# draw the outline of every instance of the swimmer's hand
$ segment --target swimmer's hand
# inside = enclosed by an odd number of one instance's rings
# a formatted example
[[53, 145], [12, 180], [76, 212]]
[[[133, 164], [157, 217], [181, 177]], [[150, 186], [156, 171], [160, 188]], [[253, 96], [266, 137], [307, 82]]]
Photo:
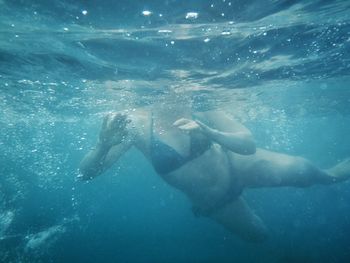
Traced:
[[121, 143], [126, 137], [128, 133], [127, 128], [127, 124], [131, 122], [127, 117], [125, 114], [117, 113], [109, 113], [104, 117], [101, 129], [99, 136], [99, 143], [108, 148]]
[[173, 123], [173, 125], [183, 131], [188, 132], [200, 131], [201, 129], [201, 128], [200, 124], [196, 121], [184, 118], [181, 118]]
[[188, 132], [200, 132], [204, 134], [208, 134], [214, 130], [205, 124], [198, 120], [193, 120], [182, 118], [173, 123], [173, 125], [183, 131]]

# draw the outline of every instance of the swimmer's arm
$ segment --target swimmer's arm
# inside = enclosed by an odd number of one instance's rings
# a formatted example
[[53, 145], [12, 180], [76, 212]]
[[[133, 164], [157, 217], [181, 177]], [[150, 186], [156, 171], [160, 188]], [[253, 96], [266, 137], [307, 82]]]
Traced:
[[189, 132], [200, 132], [208, 138], [208, 139], [217, 143], [223, 147], [233, 152], [244, 155], [250, 155], [256, 153], [256, 147], [255, 142], [251, 133], [246, 127], [239, 123], [227, 117], [223, 114], [216, 114], [206, 115], [207, 122], [210, 123], [210, 127], [198, 120], [191, 120], [183, 118], [176, 121], [173, 125], [184, 131]]
[[256, 147], [255, 142], [252, 135], [248, 132], [226, 132], [211, 128], [201, 123], [201, 130], [208, 138], [229, 150], [238, 154], [245, 155], [250, 155], [256, 153]]
[[80, 173], [79, 178], [83, 180], [88, 180], [92, 179], [96, 177], [104, 172], [114, 164], [132, 145], [131, 141], [127, 141], [110, 147], [99, 141], [93, 150], [92, 150], [85, 156], [81, 162], [79, 167]]
[[206, 113], [206, 117], [208, 125], [205, 124], [200, 121], [196, 120], [196, 121], [200, 127], [201, 132], [205, 135], [210, 139], [215, 142], [229, 150], [238, 154], [245, 155], [250, 155], [256, 153], [256, 145], [253, 136], [250, 131], [245, 126], [228, 116], [223, 112], [217, 111], [213, 111], [215, 112]]
[[118, 112], [116, 113], [109, 113], [104, 118], [96, 147], [87, 154], [80, 163], [80, 178], [84, 180], [89, 180], [99, 175], [108, 169], [133, 145], [135, 137], [133, 132], [127, 128], [127, 124], [131, 122], [126, 115]]

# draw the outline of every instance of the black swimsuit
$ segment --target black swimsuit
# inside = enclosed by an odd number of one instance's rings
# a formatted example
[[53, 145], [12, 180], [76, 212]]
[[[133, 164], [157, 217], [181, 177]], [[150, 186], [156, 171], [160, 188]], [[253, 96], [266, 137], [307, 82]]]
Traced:
[[197, 136], [190, 136], [190, 151], [189, 155], [184, 157], [171, 147], [157, 138], [154, 133], [153, 121], [153, 117], [152, 115], [151, 132], [151, 140], [150, 147], [151, 161], [155, 170], [159, 174], [166, 174], [171, 172], [179, 168], [188, 162], [200, 156], [210, 148], [211, 144], [209, 140], [201, 138]]
[[[185, 157], [180, 154], [170, 146], [160, 140], [155, 136], [154, 131], [153, 117], [152, 115], [151, 126], [151, 143], [150, 147], [151, 161], [154, 168], [158, 174], [162, 175], [167, 174], [179, 168], [188, 162], [200, 156], [204, 153], [210, 148], [212, 143], [208, 140], [198, 136], [190, 136], [190, 154]], [[214, 205], [209, 207], [203, 208], [197, 206], [193, 206], [192, 210], [195, 216], [209, 216], [214, 213], [220, 209], [224, 208], [227, 204], [237, 199], [241, 195], [243, 188], [240, 183], [231, 176], [230, 185], [229, 189]], [[231, 162], [230, 163], [230, 170], [233, 170]]]

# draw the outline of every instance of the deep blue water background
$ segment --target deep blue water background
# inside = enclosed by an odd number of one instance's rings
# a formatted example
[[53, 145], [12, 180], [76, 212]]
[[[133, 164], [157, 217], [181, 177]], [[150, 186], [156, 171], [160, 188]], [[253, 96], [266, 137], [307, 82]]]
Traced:
[[[95, 143], [102, 116], [109, 111], [161, 104], [178, 107], [190, 103], [195, 108], [220, 108], [244, 122], [252, 131], [260, 147], [308, 158], [322, 168], [328, 168], [350, 155], [350, 70], [350, 1], [275, 1], [271, 0], [227, 1], [32, 1], [0, 0], [0, 262], [350, 262], [350, 194], [348, 182], [327, 187], [317, 186], [306, 189], [289, 188], [249, 190], [244, 193], [245, 198], [270, 229], [270, 239], [262, 244], [250, 244], [240, 240], [209, 220], [192, 216], [187, 198], [163, 182], [139, 152], [131, 151], [105, 174], [89, 183], [82, 183], [75, 179], [80, 160]], [[187, 12], [198, 12], [198, 18], [186, 19]], [[146, 10], [153, 12], [148, 17], [141, 13]]]

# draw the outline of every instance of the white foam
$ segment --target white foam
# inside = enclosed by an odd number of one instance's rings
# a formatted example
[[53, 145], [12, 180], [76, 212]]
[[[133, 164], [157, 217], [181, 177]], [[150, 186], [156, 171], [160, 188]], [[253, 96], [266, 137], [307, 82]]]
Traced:
[[26, 236], [27, 244], [26, 242], [25, 249], [26, 251], [39, 249], [44, 246], [47, 246], [53, 242], [62, 234], [66, 232], [66, 227], [62, 225], [55, 225], [43, 231], [33, 234]]
[[9, 227], [13, 220], [14, 216], [14, 212], [10, 211], [6, 211], [8, 212], [1, 213], [0, 216], [0, 237], [4, 235], [6, 231]]

